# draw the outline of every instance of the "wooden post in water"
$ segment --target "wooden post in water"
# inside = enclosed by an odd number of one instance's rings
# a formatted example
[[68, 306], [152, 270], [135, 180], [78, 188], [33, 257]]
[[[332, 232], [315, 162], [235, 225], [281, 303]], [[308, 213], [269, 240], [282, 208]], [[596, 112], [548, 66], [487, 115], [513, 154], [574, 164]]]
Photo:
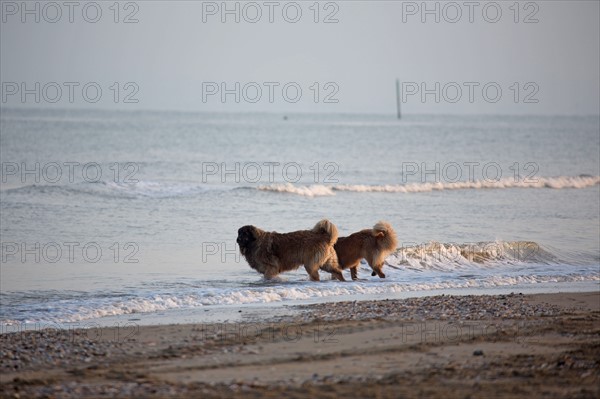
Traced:
[[400, 121], [401, 117], [401, 111], [400, 92], [400, 86], [399, 79], [396, 79], [396, 90], [397, 108], [397, 117]]

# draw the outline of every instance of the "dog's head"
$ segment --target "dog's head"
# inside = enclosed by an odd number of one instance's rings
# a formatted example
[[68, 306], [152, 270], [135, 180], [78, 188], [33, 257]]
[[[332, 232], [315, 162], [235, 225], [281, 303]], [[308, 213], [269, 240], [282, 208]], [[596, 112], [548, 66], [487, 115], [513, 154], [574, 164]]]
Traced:
[[247, 225], [238, 229], [238, 234], [236, 242], [237, 242], [240, 248], [241, 253], [245, 255], [246, 252], [250, 247], [257, 239], [257, 228], [251, 225]]

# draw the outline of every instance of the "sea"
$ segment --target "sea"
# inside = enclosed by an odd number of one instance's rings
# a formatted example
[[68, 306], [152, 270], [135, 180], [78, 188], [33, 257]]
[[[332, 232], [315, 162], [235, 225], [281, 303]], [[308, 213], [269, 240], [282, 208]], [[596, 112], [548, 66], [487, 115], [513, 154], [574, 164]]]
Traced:
[[[590, 291], [600, 289], [600, 117], [594, 116], [408, 115], [399, 120], [394, 115], [226, 113], [3, 108], [0, 116], [2, 180], [0, 190], [1, 253], [0, 276], [0, 333], [28, 326], [104, 326], [122, 323], [157, 324], [240, 320], [243, 314], [286, 315], [300, 304], [448, 294], [488, 294], [518, 292]], [[334, 281], [323, 271], [320, 282], [311, 282], [302, 267], [267, 282], [240, 256], [236, 241], [238, 227], [251, 224], [268, 231], [286, 232], [311, 228], [324, 217], [336, 224], [341, 237], [372, 226], [381, 219], [390, 222], [398, 235], [399, 246], [385, 261], [386, 278], [372, 277], [367, 263], [360, 264], [358, 281]]]

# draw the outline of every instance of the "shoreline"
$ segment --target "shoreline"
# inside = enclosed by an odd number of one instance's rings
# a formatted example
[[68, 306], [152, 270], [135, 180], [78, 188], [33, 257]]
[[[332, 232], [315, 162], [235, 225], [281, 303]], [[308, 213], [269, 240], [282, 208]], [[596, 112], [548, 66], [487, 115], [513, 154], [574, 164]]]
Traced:
[[260, 321], [272, 316], [277, 316], [296, 313], [299, 307], [318, 304], [351, 301], [374, 301], [393, 300], [437, 296], [442, 294], [459, 296], [474, 295], [506, 295], [517, 292], [529, 295], [536, 294], [569, 293], [600, 291], [600, 281], [592, 281], [544, 283], [502, 286], [483, 288], [448, 288], [432, 290], [424, 290], [389, 292], [377, 294], [363, 294], [359, 296], [345, 295], [318, 297], [303, 299], [294, 299], [270, 302], [250, 303], [245, 303], [234, 305], [214, 305], [185, 309], [171, 309], [153, 312], [136, 312], [92, 318], [74, 322], [64, 322], [44, 321], [28, 323], [22, 322], [8, 323], [0, 321], [0, 336], [7, 333], [34, 330], [42, 330], [46, 328], [58, 328], [68, 330], [87, 328], [104, 328], [114, 326], [123, 326], [133, 323], [140, 326], [209, 323], [234, 323]]
[[470, 295], [463, 296], [443, 295], [372, 301], [337, 302], [295, 305], [291, 315], [278, 315], [230, 323], [210, 323], [118, 326], [87, 329], [25, 331], [0, 335], [0, 397], [180, 397], [280, 397], [284, 392], [291, 397], [350, 395], [392, 397], [399, 396], [463, 397], [469, 394], [502, 397], [547, 395], [557, 397], [597, 397], [600, 392], [600, 292], [534, 294]]

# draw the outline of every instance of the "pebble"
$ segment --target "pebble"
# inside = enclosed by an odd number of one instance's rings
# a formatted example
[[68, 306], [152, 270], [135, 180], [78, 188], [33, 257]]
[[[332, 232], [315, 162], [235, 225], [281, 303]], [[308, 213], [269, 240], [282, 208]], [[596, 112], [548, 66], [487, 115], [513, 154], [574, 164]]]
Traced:
[[130, 344], [108, 340], [102, 341], [86, 338], [86, 332], [77, 332], [65, 330], [34, 330], [15, 333], [0, 334], [0, 348], [11, 348], [0, 352], [0, 373], [17, 370], [33, 370], [48, 367], [65, 367], [82, 363], [86, 363], [106, 357], [113, 358], [127, 354]]
[[[300, 312], [300, 317], [286, 318], [294, 322], [299, 322], [349, 320], [397, 319], [406, 320], [444, 320], [460, 322], [466, 320], [517, 319], [524, 319], [541, 315], [548, 317], [564, 314], [565, 310], [549, 304], [530, 304], [525, 301], [522, 295], [511, 295], [505, 296], [474, 295], [464, 296], [443, 295], [430, 297], [412, 298], [396, 300], [353, 302], [342, 302], [295, 306]], [[280, 320], [287, 320], [283, 316]]]
[[[385, 320], [419, 321], [428, 320], [443, 320], [460, 323], [476, 320], [510, 319], [525, 320], [537, 316], [550, 317], [567, 314], [570, 310], [547, 304], [528, 304], [522, 295], [513, 294], [501, 296], [454, 296], [450, 295], [392, 300], [340, 302], [293, 306], [297, 311], [291, 316], [271, 318], [270, 322], [284, 322], [299, 323], [356, 320], [365, 321], [364, 325]], [[139, 350], [134, 342], [96, 339], [85, 330], [79, 331], [44, 330], [0, 334], [0, 373], [6, 372], [34, 370], [45, 368], [86, 368], [99, 364], [108, 364]], [[96, 397], [160, 397], [173, 396], [174, 392], [179, 396], [185, 396], [186, 387], [157, 382], [132, 382], [122, 381], [115, 386], [92, 383], [63, 384], [56, 386], [31, 386], [26, 394], [21, 391], [20, 396], [79, 398], [86, 395]], [[581, 369], [581, 378], [589, 378], [588, 369], [596, 367], [568, 358], [547, 364], [546, 368], [574, 368]], [[191, 357], [198, 353], [206, 353], [201, 345], [187, 344], [181, 347], [170, 347], [171, 355], [163, 349], [157, 353], [175, 357], [184, 356]], [[333, 375], [319, 376], [316, 372], [311, 380], [342, 382], [347, 379]], [[160, 335], [146, 345], [159, 347], [156, 341], [163, 343], [169, 339], [166, 335]], [[230, 384], [233, 390], [248, 389], [257, 383]], [[258, 347], [245, 350], [250, 354], [259, 354], [262, 348]], [[240, 348], [223, 348], [217, 346], [220, 354]], [[473, 356], [482, 356], [484, 352], [480, 349], [473, 352]], [[211, 337], [204, 337], [203, 342], [211, 341]], [[13, 397], [19, 397], [17, 392]]]

